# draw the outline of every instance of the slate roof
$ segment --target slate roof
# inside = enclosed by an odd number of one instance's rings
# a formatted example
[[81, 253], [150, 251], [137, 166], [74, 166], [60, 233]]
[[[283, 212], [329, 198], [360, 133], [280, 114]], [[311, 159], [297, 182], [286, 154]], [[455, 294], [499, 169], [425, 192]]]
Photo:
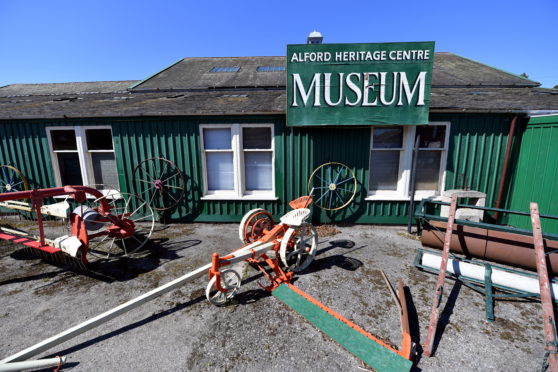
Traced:
[[[213, 88], [266, 87], [286, 87], [286, 72], [257, 72], [257, 66], [286, 66], [286, 57], [225, 57], [223, 58], [186, 58], [179, 61], [157, 74], [139, 83], [133, 87], [132, 91], [183, 90]], [[535, 87], [541, 84], [521, 77], [451, 53], [435, 53], [433, 71], [432, 86], [444, 87], [449, 86], [455, 87], [480, 86], [490, 86], [511, 87], [528, 86]], [[239, 72], [210, 72], [213, 67], [235, 67], [240, 67]]]
[[[143, 81], [128, 81], [50, 84], [15, 84], [0, 88], [0, 120], [20, 119], [168, 116], [284, 114], [286, 102], [285, 71], [257, 72], [257, 66], [284, 66], [286, 57], [232, 57], [228, 58], [185, 58]], [[435, 53], [430, 112], [503, 113], [525, 113], [529, 111], [558, 111], [558, 90], [538, 88], [539, 83], [448, 53]], [[214, 67], [228, 67], [239, 66], [239, 72], [208, 72]]]
[[109, 93], [126, 92], [130, 86], [138, 82], [137, 80], [128, 80], [126, 81], [111, 81], [89, 82], [58, 83], [48, 84], [12, 84], [0, 88], [0, 97], [13, 97], [20, 96], [43, 95], [60, 95]]
[[[268, 87], [286, 87], [286, 71], [258, 72], [256, 67], [263, 66], [286, 66], [286, 57], [222, 57], [200, 58], [186, 58], [179, 61], [157, 74], [143, 81], [131, 90], [135, 91], [168, 90], [198, 89], [217, 88]], [[240, 67], [239, 72], [210, 72], [215, 67]]]

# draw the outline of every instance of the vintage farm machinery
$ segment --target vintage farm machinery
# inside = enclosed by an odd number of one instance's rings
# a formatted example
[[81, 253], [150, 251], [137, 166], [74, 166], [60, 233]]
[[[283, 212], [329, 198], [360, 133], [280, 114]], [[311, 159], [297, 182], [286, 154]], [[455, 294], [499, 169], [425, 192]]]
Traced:
[[244, 217], [239, 227], [239, 238], [245, 245], [224, 256], [213, 253], [211, 262], [178, 278], [37, 344], [0, 361], [0, 365], [11, 369], [11, 365], [39, 354], [53, 347], [200, 277], [209, 275], [209, 282], [206, 288], [206, 297], [211, 303], [219, 306], [225, 304], [234, 297], [242, 283], [242, 275], [229, 265], [245, 261], [261, 271], [271, 284], [262, 287], [331, 337], [337, 342], [363, 361], [379, 371], [409, 371], [412, 365], [413, 346], [409, 330], [408, 316], [402, 282], [400, 280], [396, 303], [400, 311], [402, 335], [402, 344], [399, 350], [374, 336], [294, 286], [290, 283], [294, 273], [305, 269], [312, 261], [316, 252], [318, 241], [317, 233], [314, 227], [306, 221], [311, 213], [308, 207], [313, 201], [312, 196], [303, 196], [289, 203], [293, 209], [280, 218], [280, 222], [276, 224], [269, 212], [262, 209], [251, 210]]
[[[122, 193], [112, 190], [102, 192], [94, 188], [85, 186], [66, 186], [64, 187], [7, 192], [0, 194], [0, 208], [29, 212], [36, 221], [29, 221], [28, 225], [38, 229], [38, 233], [32, 233], [12, 227], [10, 219], [4, 219], [0, 229], [0, 239], [23, 245], [33, 252], [56, 261], [75, 263], [83, 267], [88, 263], [90, 255], [103, 259], [127, 255], [136, 252], [147, 243], [154, 226], [154, 214], [150, 206], [143, 200], [135, 195]], [[58, 219], [57, 224], [50, 224], [55, 217], [65, 219], [61, 232], [49, 225], [61, 226]], [[52, 239], [46, 238], [47, 230], [53, 230], [62, 235]], [[53, 200], [58, 202], [48, 203]]]

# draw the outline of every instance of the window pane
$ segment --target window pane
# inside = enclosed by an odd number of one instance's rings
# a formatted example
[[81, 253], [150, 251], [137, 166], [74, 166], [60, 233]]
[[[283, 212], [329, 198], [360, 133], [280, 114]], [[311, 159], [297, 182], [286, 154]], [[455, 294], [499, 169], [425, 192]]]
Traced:
[[112, 186], [118, 188], [118, 179], [116, 167], [115, 158], [113, 153], [93, 153], [91, 155], [94, 174], [94, 180], [95, 184], [104, 184]]
[[370, 173], [369, 184], [370, 190], [378, 190], [397, 191], [397, 183], [399, 175], [399, 165], [400, 151], [371, 151], [370, 160]]
[[206, 153], [207, 167], [208, 190], [234, 190], [233, 153]]
[[418, 153], [416, 175], [416, 190], [433, 190], [438, 191], [438, 186], [440, 166], [441, 151], [419, 151]]
[[51, 133], [51, 138], [54, 151], [61, 150], [77, 150], [76, 138], [74, 130], [53, 130], [49, 133]]
[[244, 157], [245, 168], [246, 190], [272, 190], [272, 154], [269, 152], [245, 152]]
[[403, 127], [390, 127], [386, 128], [373, 128], [373, 148], [401, 148], [403, 139]]
[[57, 155], [60, 173], [61, 178], [62, 186], [71, 185], [83, 185], [79, 160], [77, 153], [58, 153]]
[[243, 128], [243, 149], [271, 149], [271, 128], [267, 127], [268, 128]]
[[420, 148], [443, 148], [445, 144], [445, 138], [446, 126], [435, 125], [437, 126], [416, 126], [416, 136], [420, 135]]
[[111, 129], [87, 129], [86, 132], [87, 148], [90, 150], [111, 150], [113, 149]]
[[230, 128], [217, 128], [213, 129], [205, 128], [203, 129], [204, 149], [231, 149], [231, 132]]

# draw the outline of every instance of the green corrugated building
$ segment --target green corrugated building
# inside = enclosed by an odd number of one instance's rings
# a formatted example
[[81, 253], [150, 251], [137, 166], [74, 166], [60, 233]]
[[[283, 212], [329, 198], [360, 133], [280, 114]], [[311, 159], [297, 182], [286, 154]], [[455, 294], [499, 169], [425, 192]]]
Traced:
[[[393, 224], [406, 223], [412, 149], [417, 133], [430, 141], [420, 149], [423, 155], [417, 169], [417, 198], [440, 195], [443, 190], [465, 187], [487, 193], [487, 206], [495, 206], [501, 181], [509, 141], [509, 167], [504, 180], [500, 206], [526, 210], [525, 198], [538, 200], [544, 213], [558, 214], [557, 200], [546, 196], [546, 191], [524, 198], [534, 181], [526, 176], [526, 169], [533, 170], [533, 158], [523, 154], [533, 147], [548, 163], [535, 162], [547, 176], [539, 181], [550, 194], [556, 178], [556, 146], [552, 146], [553, 137], [540, 136], [535, 123], [527, 125], [529, 118], [541, 114], [558, 112], [558, 91], [540, 88], [538, 83], [450, 53], [435, 53], [428, 125], [293, 127], [286, 125], [286, 59], [282, 57], [185, 58], [142, 81], [41, 84], [14, 84], [0, 88], [0, 164], [12, 164], [26, 174], [32, 188], [44, 188], [70, 184], [114, 184], [124, 192], [133, 191], [133, 170], [142, 159], [159, 156], [173, 161], [185, 174], [186, 196], [171, 212], [172, 221], [238, 222], [245, 212], [258, 207], [267, 209], [277, 216], [288, 211], [288, 201], [307, 193], [308, 178], [314, 168], [328, 161], [340, 162], [352, 167], [357, 178], [357, 194], [349, 207], [338, 211], [314, 210], [315, 221]], [[515, 117], [516, 127], [512, 141], [507, 140]]]

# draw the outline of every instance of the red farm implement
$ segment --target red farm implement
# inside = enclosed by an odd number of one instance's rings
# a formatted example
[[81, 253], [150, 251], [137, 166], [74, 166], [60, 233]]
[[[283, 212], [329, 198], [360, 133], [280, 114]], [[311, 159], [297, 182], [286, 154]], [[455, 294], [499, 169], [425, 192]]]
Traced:
[[[104, 192], [85, 186], [66, 186], [64, 187], [0, 193], [0, 209], [23, 211], [27, 213], [28, 225], [39, 231], [31, 233], [12, 226], [13, 221], [3, 220], [0, 226], [0, 239], [23, 245], [41, 256], [64, 262], [76, 262], [81, 266], [87, 265], [89, 255], [104, 259], [127, 255], [137, 251], [147, 243], [154, 227], [154, 215], [150, 206], [139, 197], [114, 191]], [[52, 229], [44, 224], [50, 222], [56, 217], [65, 219], [62, 235], [52, 239], [45, 237]]]

